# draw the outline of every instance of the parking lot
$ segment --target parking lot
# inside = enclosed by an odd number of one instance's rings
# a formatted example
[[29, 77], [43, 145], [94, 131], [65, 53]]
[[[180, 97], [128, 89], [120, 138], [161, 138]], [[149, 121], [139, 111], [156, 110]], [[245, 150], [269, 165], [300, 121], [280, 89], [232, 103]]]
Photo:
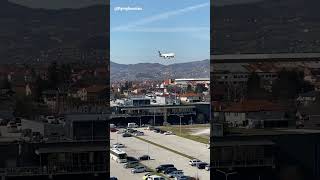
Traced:
[[[147, 154], [151, 156], [151, 160], [147, 161], [142, 161], [143, 164], [150, 168], [154, 169], [158, 166], [162, 164], [174, 164], [177, 169], [183, 170], [185, 175], [196, 177], [197, 176], [202, 180], [210, 180], [210, 173], [205, 170], [199, 170], [198, 168], [188, 165], [189, 159], [183, 156], [177, 154], [168, 150], [162, 148], [148, 143], [133, 137], [124, 137], [120, 134], [115, 133], [111, 133], [110, 138], [111, 138], [110, 142], [111, 144], [120, 143], [127, 145], [123, 150], [130, 156], [138, 157]], [[124, 177], [134, 179], [139, 175], [141, 180], [144, 174], [145, 173], [136, 174], [132, 175], [130, 172], [130, 169], [126, 169], [121, 166], [123, 165], [118, 164], [112, 167], [114, 160], [111, 164], [111, 173], [112, 175], [116, 176], [121, 180], [123, 176]], [[145, 138], [153, 136], [154, 135], [149, 133], [144, 136], [139, 136]], [[191, 156], [196, 156], [197, 154], [188, 154]], [[166, 146], [166, 143], [160, 145]], [[115, 167], [117, 169], [112, 172]], [[119, 172], [124, 172], [123, 175]], [[176, 136], [170, 136], [174, 138]], [[118, 177], [117, 173], [120, 173]], [[160, 134], [164, 137], [165, 135]], [[172, 143], [170, 140], [170, 144]], [[126, 173], [128, 170], [128, 174]], [[177, 150], [179, 149], [174, 149]]]
[[166, 135], [147, 130], [143, 130], [141, 127], [139, 130], [144, 132], [145, 134], [146, 135], [140, 137], [142, 138], [167, 147], [174, 150], [178, 151], [182, 153], [196, 158], [206, 162], [209, 163], [210, 161], [210, 148], [209, 150], [207, 144], [205, 144], [191, 140], [177, 136], [173, 135]]
[[118, 163], [114, 161], [110, 158], [110, 174], [111, 178], [112, 176], [116, 177], [120, 180], [129, 180], [127, 179], [134, 180], [142, 180], [142, 177], [144, 173], [142, 174], [133, 174], [131, 173], [131, 169], [127, 169], [123, 168], [123, 164]]

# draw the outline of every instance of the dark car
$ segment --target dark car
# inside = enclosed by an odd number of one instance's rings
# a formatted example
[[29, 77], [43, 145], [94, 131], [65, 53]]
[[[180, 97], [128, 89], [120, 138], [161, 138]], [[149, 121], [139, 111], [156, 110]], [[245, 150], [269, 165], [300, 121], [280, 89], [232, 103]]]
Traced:
[[130, 156], [127, 156], [127, 162], [139, 162], [139, 160], [134, 157]]
[[108, 180], [118, 180], [118, 178], [114, 177], [110, 177], [110, 179]]
[[123, 135], [122, 133], [122, 137], [131, 137], [132, 135], [128, 133], [124, 133]]
[[163, 134], [167, 131], [161, 130], [160, 129], [160, 133]]
[[118, 130], [115, 128], [110, 128], [110, 132], [116, 132]]
[[160, 129], [158, 128], [154, 128], [153, 132], [159, 133], [160, 131]]
[[165, 164], [161, 165], [157, 167], [156, 166], [156, 170], [158, 173], [163, 171], [164, 170], [169, 167], [174, 167], [174, 165], [172, 164]]
[[205, 168], [208, 164], [209, 163], [202, 162], [201, 163], [197, 163], [196, 166], [198, 169], [205, 169]]
[[142, 155], [144, 156], [140, 156], [139, 159], [140, 160], [150, 160], [150, 156], [148, 155]]
[[15, 120], [16, 123], [21, 123], [21, 119], [23, 118], [20, 117], [16, 117]]
[[177, 171], [177, 168], [173, 167], [169, 167], [165, 169], [164, 168], [163, 173], [165, 174], [172, 173], [170, 172]]

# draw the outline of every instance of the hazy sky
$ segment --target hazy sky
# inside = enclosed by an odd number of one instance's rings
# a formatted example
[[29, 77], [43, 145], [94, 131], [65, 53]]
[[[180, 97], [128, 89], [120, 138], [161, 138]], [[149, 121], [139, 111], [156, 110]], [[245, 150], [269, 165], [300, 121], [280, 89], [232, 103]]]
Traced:
[[[166, 64], [170, 62], [164, 60], [158, 56], [158, 50], [165, 52], [172, 52], [176, 53], [175, 63], [186, 62], [209, 59], [210, 49], [210, 5], [209, 0], [179, 0], [175, 1], [171, 0], [130, 0], [128, 4], [128, 0], [111, 0], [111, 32], [110, 36], [111, 50], [111, 61], [124, 64], [128, 64], [154, 62]], [[139, 7], [143, 9], [142, 11], [126, 11], [121, 12], [113, 10], [116, 7], [129, 7]]]

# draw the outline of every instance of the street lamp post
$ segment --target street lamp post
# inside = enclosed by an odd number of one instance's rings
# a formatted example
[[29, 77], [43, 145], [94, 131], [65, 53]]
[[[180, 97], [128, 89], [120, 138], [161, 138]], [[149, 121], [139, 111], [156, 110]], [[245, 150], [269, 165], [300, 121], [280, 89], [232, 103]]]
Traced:
[[153, 122], [154, 120], [153, 125], [154, 127], [155, 125], [156, 120], [155, 117], [155, 109], [154, 111], [154, 117]]
[[183, 115], [179, 115], [180, 119], [180, 129], [179, 127], [180, 131], [180, 137], [181, 135], [181, 130], [182, 126], [181, 128], [182, 124], [182, 119]]
[[140, 128], [142, 127], [141, 120], [142, 122], [141, 117], [141, 115], [140, 118]]

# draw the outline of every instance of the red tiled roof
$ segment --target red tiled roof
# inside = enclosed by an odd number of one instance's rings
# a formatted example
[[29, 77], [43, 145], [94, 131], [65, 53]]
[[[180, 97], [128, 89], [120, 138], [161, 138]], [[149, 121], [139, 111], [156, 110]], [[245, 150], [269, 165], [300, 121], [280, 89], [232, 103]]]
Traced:
[[202, 96], [200, 94], [194, 93], [184, 93], [186, 94], [181, 94], [180, 97], [187, 97], [198, 96]]
[[86, 88], [85, 88], [88, 93], [95, 93], [100, 92], [106, 89], [108, 87], [104, 85], [93, 85], [91, 86], [90, 86]]

